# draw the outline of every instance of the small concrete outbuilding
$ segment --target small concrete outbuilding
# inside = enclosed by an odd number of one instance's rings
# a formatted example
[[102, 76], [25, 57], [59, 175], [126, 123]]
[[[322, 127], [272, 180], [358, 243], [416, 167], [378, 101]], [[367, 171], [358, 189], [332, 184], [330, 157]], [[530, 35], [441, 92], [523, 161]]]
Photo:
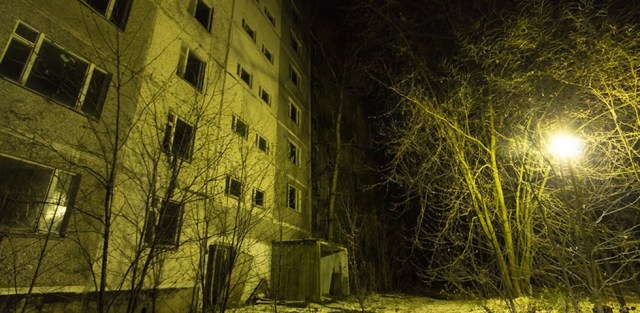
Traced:
[[272, 265], [272, 272], [273, 292], [279, 299], [296, 300], [306, 300], [320, 303], [322, 297], [339, 297], [349, 294], [348, 249], [334, 243], [330, 243], [320, 239], [303, 239], [299, 240], [273, 242]]

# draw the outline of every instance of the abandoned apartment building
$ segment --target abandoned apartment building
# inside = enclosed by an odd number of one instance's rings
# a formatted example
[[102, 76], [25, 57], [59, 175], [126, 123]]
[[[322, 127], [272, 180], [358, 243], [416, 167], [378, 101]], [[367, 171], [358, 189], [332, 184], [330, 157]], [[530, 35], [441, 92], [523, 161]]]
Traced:
[[313, 143], [312, 110], [323, 110], [312, 103], [312, 42], [309, 37], [308, 1], [274, 0], [5, 0], [0, 1], [0, 162], [0, 312], [24, 308], [26, 312], [87, 312], [102, 308], [106, 312], [146, 312], [153, 301], [156, 312], [186, 312], [217, 305], [222, 301], [229, 305], [242, 304], [262, 289], [271, 298], [320, 301], [323, 296], [349, 293], [347, 251], [314, 228], [315, 220], [327, 220], [326, 210], [314, 212], [312, 163]]

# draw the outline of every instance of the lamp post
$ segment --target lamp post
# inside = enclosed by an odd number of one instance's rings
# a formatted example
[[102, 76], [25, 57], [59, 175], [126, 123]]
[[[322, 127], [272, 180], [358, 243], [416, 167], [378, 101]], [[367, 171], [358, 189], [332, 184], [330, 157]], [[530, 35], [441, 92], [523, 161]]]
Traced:
[[[577, 240], [583, 239], [586, 256], [589, 262], [589, 267], [591, 276], [589, 280], [593, 288], [597, 293], [598, 285], [598, 270], [595, 256], [602, 254], [594, 249], [594, 243], [592, 238], [583, 238], [583, 216], [582, 211], [585, 207], [582, 192], [578, 184], [574, 161], [582, 154], [583, 144], [579, 137], [564, 133], [559, 133], [550, 138], [549, 152], [562, 162], [566, 162], [575, 198], [576, 212], [576, 235], [581, 235]], [[615, 281], [612, 285], [617, 300], [620, 306], [620, 312], [629, 312], [620, 287]], [[608, 275], [613, 275], [614, 271], [607, 257], [603, 257], [605, 270]], [[603, 308], [597, 295], [594, 300], [596, 312], [603, 312]]]

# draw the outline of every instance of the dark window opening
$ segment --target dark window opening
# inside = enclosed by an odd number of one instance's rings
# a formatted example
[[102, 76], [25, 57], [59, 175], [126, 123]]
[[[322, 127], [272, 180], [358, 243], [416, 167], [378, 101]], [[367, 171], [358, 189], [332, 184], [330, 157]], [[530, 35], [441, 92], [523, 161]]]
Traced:
[[227, 174], [225, 181], [225, 194], [238, 198], [241, 197], [242, 189], [242, 182], [228, 175]]
[[277, 25], [276, 24], [275, 18], [270, 12], [266, 6], [264, 9], [264, 11], [265, 15], [268, 20], [271, 24], [273, 26]]
[[0, 231], [13, 232], [56, 232], [62, 235], [72, 207], [79, 182], [79, 176], [58, 170], [37, 165], [8, 157], [0, 156]]
[[180, 203], [172, 201], [165, 201], [160, 212], [158, 223], [156, 227], [157, 243], [163, 245], [178, 245], [179, 241], [178, 241], [180, 229], [180, 223], [182, 210], [182, 206]]
[[266, 104], [270, 104], [270, 94], [262, 88], [260, 90], [260, 97]]
[[287, 203], [287, 207], [291, 209], [296, 210], [298, 209], [298, 190], [294, 187], [290, 185], [288, 187]]
[[200, 23], [203, 27], [204, 26], [210, 33], [212, 24], [213, 9], [201, 0], [198, 0], [197, 3], [195, 13], [195, 17]]
[[89, 85], [89, 87], [85, 96], [84, 102], [82, 107], [82, 111], [87, 114], [93, 116], [97, 118], [101, 114], [103, 104], [105, 100], [109, 85], [111, 77], [111, 75], [96, 69], [93, 72]]
[[297, 146], [290, 142], [288, 151], [289, 151], [288, 157], [291, 163], [297, 165], [298, 163], [298, 151]]
[[273, 55], [263, 44], [262, 48], [262, 52], [263, 54], [267, 59], [270, 63], [273, 63]]
[[243, 19], [242, 22], [242, 27], [250, 38], [255, 42], [256, 40], [256, 31], [247, 23], [245, 19]]
[[124, 30], [126, 25], [133, 0], [84, 0], [89, 6], [102, 15], [109, 19], [110, 22], [117, 26], [120, 30]]
[[71, 107], [75, 107], [84, 83], [85, 75], [87, 71], [88, 67], [87, 63], [72, 56], [48, 42], [44, 42], [41, 47], [35, 62], [32, 72], [26, 82], [26, 87], [30, 88], [46, 96], [56, 100]]
[[86, 0], [86, 3], [95, 10], [99, 13], [104, 15], [107, 11], [107, 9], [109, 5], [110, 0]]
[[290, 41], [291, 47], [296, 53], [300, 53], [301, 51], [301, 44], [300, 42], [292, 32], [290, 36], [291, 40]]
[[192, 156], [195, 136], [195, 130], [193, 126], [173, 114], [168, 114], [168, 122], [166, 126], [161, 147], [164, 152], [175, 157], [185, 160], [190, 160]]
[[244, 68], [240, 65], [238, 63], [237, 72], [238, 76], [240, 77], [242, 81], [244, 81], [250, 88], [252, 85], [252, 74], [250, 73]]
[[35, 44], [40, 33], [33, 29], [32, 29], [25, 25], [19, 22], [16, 28], [16, 34], [27, 40], [28, 42], [33, 43]]
[[183, 204], [174, 201], [155, 198], [152, 205], [152, 208], [148, 211], [144, 229], [145, 233], [144, 237], [145, 241], [148, 245], [170, 246], [176, 247], [179, 243], [179, 239], [182, 221]]
[[264, 192], [257, 189], [254, 189], [252, 203], [256, 206], [260, 206], [260, 207], [264, 206]]
[[233, 115], [232, 125], [233, 131], [240, 136], [244, 138], [248, 138], [248, 126], [245, 122], [238, 118], [234, 116]]
[[[40, 34], [19, 22], [15, 32], [12, 37], [3, 58], [0, 62], [0, 74], [21, 84], [28, 88], [71, 108], [81, 111], [88, 115], [99, 118], [105, 101], [110, 81], [110, 75], [87, 62], [57, 46], [41, 37], [38, 41]], [[37, 50], [35, 42], [42, 42]]]
[[189, 50], [184, 48], [183, 53], [183, 58], [186, 58], [183, 69], [181, 65], [179, 68], [178, 75], [180, 76], [188, 82], [193, 86], [202, 92], [203, 87], [206, 64], [196, 55]]
[[259, 135], [256, 135], [256, 146], [262, 151], [266, 153], [268, 153], [268, 144], [267, 140], [263, 137]]
[[113, 8], [111, 14], [110, 21], [117, 26], [120, 30], [124, 30], [128, 19], [132, 3], [133, 0], [116, 0]]
[[8, 78], [19, 82], [31, 55], [32, 50], [31, 46], [15, 38], [12, 38], [6, 51], [4, 57], [0, 63], [0, 73]]
[[294, 66], [290, 66], [289, 71], [289, 75], [290, 79], [295, 86], [298, 87], [299, 87], [300, 81], [299, 73], [292, 67]]
[[299, 111], [296, 105], [290, 102], [289, 105], [289, 116], [292, 121], [296, 124], [300, 123], [299, 122]]

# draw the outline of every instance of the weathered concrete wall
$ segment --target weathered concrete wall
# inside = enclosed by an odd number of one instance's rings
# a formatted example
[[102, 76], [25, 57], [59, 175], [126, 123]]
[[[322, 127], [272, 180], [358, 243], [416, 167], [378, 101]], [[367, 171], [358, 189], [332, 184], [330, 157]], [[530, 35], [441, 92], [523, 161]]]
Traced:
[[[99, 246], [99, 239], [101, 209], [105, 194], [102, 180], [107, 174], [106, 164], [111, 158], [112, 140], [116, 132], [123, 134], [127, 129], [129, 120], [135, 108], [136, 80], [132, 79], [121, 86], [119, 94], [110, 88], [99, 117], [85, 115], [78, 107], [72, 108], [37, 92], [12, 79], [3, 76], [0, 80], [0, 154], [27, 162], [32, 162], [48, 168], [54, 168], [81, 175], [78, 193], [64, 237], [56, 233], [49, 236], [45, 233], [17, 233], [11, 230], [4, 230], [0, 236], [0, 293], [24, 293], [31, 284], [34, 293], [63, 291], [67, 289], [82, 290], [91, 283], [91, 259]], [[110, 73], [130, 67], [140, 60], [136, 58], [144, 54], [145, 28], [143, 24], [146, 14], [136, 14], [143, 11], [134, 5], [128, 27], [141, 33], [121, 32], [111, 24], [79, 1], [22, 1], [8, 0], [0, 2], [0, 42], [2, 47], [7, 47], [17, 22], [21, 21], [42, 34], [46, 40], [67, 53]], [[135, 41], [128, 51], [114, 51], [112, 44], [118, 39]], [[116, 128], [116, 118], [120, 119], [122, 128]], [[112, 76], [112, 86], [117, 84]], [[128, 97], [119, 97], [123, 93]]]
[[320, 242], [321, 247], [320, 272], [321, 294], [324, 296], [343, 296], [349, 294], [349, 282], [348, 257], [346, 249], [327, 248]]
[[301, 300], [320, 301], [321, 299], [319, 275], [320, 267], [319, 263], [320, 259], [320, 249], [316, 242], [304, 240], [304, 241], [287, 242], [273, 243], [272, 268], [272, 285], [273, 293], [279, 298], [294, 300]]

